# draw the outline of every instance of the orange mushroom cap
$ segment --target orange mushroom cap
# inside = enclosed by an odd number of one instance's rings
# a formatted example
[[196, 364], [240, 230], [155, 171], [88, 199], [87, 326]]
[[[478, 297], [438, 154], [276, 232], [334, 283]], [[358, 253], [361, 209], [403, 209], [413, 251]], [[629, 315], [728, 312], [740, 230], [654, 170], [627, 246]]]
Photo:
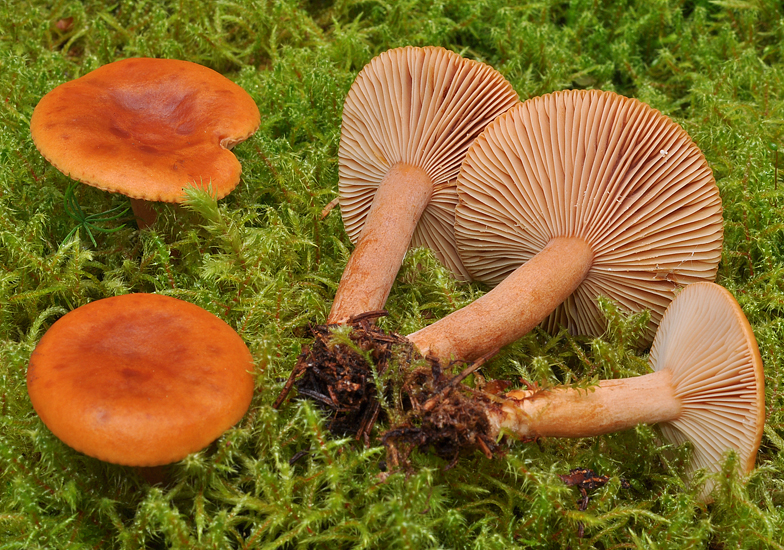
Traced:
[[180, 202], [184, 199], [183, 188], [193, 184], [211, 186], [216, 198], [223, 198], [238, 184], [241, 166], [229, 149], [254, 133], [260, 124], [260, 115], [256, 104], [246, 91], [217, 72], [192, 62], [165, 59], [131, 58], [108, 64], [77, 79], [60, 85], [43, 97], [35, 109], [31, 121], [31, 135], [41, 154], [60, 171], [81, 182], [106, 190], [149, 201]]
[[28, 391], [34, 408], [48, 428], [65, 443], [77, 450], [107, 462], [132, 466], [153, 466], [171, 463], [205, 447], [242, 418], [250, 404], [254, 387], [252, 355], [239, 335], [222, 320], [198, 306], [171, 297], [149, 294], [131, 294], [99, 300], [71, 311], [53, 324], [38, 344], [31, 357], [27, 375]]

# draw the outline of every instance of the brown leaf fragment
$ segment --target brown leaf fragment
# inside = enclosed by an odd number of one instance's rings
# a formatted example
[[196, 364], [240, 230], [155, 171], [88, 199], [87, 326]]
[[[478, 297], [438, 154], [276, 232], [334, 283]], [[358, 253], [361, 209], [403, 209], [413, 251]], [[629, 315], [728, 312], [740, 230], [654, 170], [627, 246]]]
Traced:
[[[589, 502], [589, 497], [588, 492], [599, 488], [605, 485], [609, 480], [609, 476], [600, 475], [596, 474], [593, 470], [585, 468], [571, 469], [568, 475], [559, 475], [560, 479], [568, 486], [577, 486], [581, 494], [581, 498], [578, 502], [578, 508], [581, 512], [586, 510]], [[584, 538], [584, 524], [578, 521], [578, 538]]]
[[559, 475], [560, 479], [568, 486], [576, 486], [580, 489], [581, 493], [599, 488], [605, 485], [609, 480], [609, 476], [600, 475], [596, 474], [593, 470], [585, 468], [571, 469], [568, 475]]

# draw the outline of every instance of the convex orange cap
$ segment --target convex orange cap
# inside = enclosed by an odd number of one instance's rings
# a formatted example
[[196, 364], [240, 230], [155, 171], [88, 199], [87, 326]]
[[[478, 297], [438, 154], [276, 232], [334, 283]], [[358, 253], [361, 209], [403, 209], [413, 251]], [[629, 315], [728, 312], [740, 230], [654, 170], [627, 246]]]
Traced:
[[131, 58], [108, 64], [72, 81], [60, 85], [43, 97], [34, 110], [31, 121], [32, 138], [42, 155], [60, 171], [81, 182], [106, 190], [149, 201], [180, 202], [184, 199], [183, 188], [193, 184], [207, 186], [210, 182], [216, 199], [224, 198], [239, 183], [241, 164], [228, 149], [252, 135], [261, 123], [258, 107], [245, 90], [212, 69], [187, 61], [146, 58]]
[[34, 408], [48, 428], [65, 443], [79, 451], [107, 462], [132, 466], [153, 466], [171, 463], [205, 447], [242, 418], [250, 404], [254, 387], [252, 356], [241, 338], [228, 324], [202, 308], [179, 299], [153, 294], [131, 294], [99, 300], [73, 310], [54, 323], [38, 344], [31, 357], [27, 375], [28, 391]]

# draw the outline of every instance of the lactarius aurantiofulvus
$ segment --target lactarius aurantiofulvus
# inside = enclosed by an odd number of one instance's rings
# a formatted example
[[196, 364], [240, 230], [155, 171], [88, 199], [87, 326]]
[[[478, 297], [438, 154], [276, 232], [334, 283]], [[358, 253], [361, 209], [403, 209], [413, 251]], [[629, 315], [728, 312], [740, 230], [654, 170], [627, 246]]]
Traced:
[[705, 156], [680, 126], [644, 103], [611, 92], [591, 91], [561, 91], [524, 101], [498, 117], [470, 146], [457, 181], [456, 240], [464, 264], [472, 278], [498, 285], [475, 302], [408, 336], [420, 352], [447, 361], [451, 359], [474, 360], [519, 338], [540, 323], [553, 332], [565, 326], [572, 334], [599, 335], [604, 329], [602, 317], [596, 306], [596, 297], [604, 294], [630, 312], [650, 310], [649, 343], [663, 312], [679, 288], [690, 283], [714, 280], [721, 253], [723, 232], [721, 198]]
[[[764, 375], [761, 357], [751, 328], [739, 305], [727, 290], [713, 283], [702, 282], [686, 286], [667, 308], [657, 331], [649, 357], [652, 373], [637, 377], [602, 381], [588, 389], [553, 388], [542, 390], [517, 390], [508, 392], [500, 403], [488, 408], [487, 414], [491, 427], [490, 438], [502, 432], [524, 439], [540, 437], [589, 437], [629, 429], [641, 423], [657, 424], [666, 439], [675, 444], [691, 442], [693, 449], [687, 472], [702, 469], [717, 472], [727, 451], [736, 451], [744, 474], [753, 469], [764, 426]], [[708, 485], [702, 492], [706, 496], [712, 487]]]
[[242, 418], [250, 404], [254, 392], [253, 358], [242, 338], [224, 321], [195, 304], [163, 295], [138, 293], [100, 299], [75, 309], [56, 321], [41, 339], [31, 356], [27, 374], [27, 387], [33, 406], [46, 426], [65, 443], [80, 452], [107, 462], [141, 468], [140, 473], [148, 478], [149, 468], [172, 463], [206, 447]]
[[411, 246], [428, 246], [458, 277], [466, 279], [467, 275], [455, 250], [453, 228], [457, 196], [454, 186], [460, 165], [471, 142], [494, 118], [519, 102], [517, 94], [501, 74], [485, 64], [464, 58], [453, 52], [437, 47], [409, 47], [390, 50], [376, 57], [359, 73], [345, 100], [339, 152], [339, 177], [340, 207], [348, 236], [356, 245], [342, 276], [328, 319], [328, 323], [344, 323], [353, 315], [383, 308], [406, 251]]
[[129, 58], [108, 64], [55, 88], [43, 97], [34, 110], [31, 120], [31, 132], [34, 143], [45, 158], [66, 175], [89, 185], [128, 196], [140, 227], [150, 226], [157, 216], [151, 205], [153, 201], [180, 203], [186, 199], [184, 188], [192, 185], [209, 187], [217, 200], [223, 198], [235, 188], [240, 179], [241, 165], [230, 149], [252, 135], [260, 125], [260, 113], [252, 97], [242, 88], [216, 71], [195, 63], [181, 60], [149, 58]]

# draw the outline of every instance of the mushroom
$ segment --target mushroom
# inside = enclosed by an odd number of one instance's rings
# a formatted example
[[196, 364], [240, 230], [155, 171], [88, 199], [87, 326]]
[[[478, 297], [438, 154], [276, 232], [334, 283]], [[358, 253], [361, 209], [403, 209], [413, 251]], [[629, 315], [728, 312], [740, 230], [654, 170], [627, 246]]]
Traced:
[[542, 321], [550, 331], [564, 325], [574, 334], [600, 334], [603, 328], [595, 297], [605, 294], [629, 311], [651, 310], [647, 342], [677, 290], [687, 284], [715, 279], [722, 246], [722, 214], [720, 194], [704, 156], [681, 127], [644, 103], [611, 92], [593, 91], [561, 91], [524, 101], [497, 118], [471, 145], [459, 174], [455, 232], [460, 255], [472, 278], [498, 285], [478, 300], [408, 337], [421, 352], [445, 359], [473, 360], [514, 341]]
[[80, 452], [110, 463], [140, 467], [152, 467], [175, 462], [205, 447], [242, 418], [250, 404], [254, 388], [253, 359], [243, 340], [227, 323], [196, 305], [170, 297], [151, 294], [130, 294], [98, 300], [73, 310], [55, 322], [41, 339], [31, 356], [27, 374], [28, 392], [34, 408], [46, 426], [65, 443]]
[[254, 133], [260, 124], [260, 114], [254, 101], [241, 87], [209, 68], [190, 62], [170, 59], [130, 58], [105, 65], [81, 77], [58, 86], [43, 97], [34, 110], [31, 120], [31, 132], [34, 143], [45, 158], [59, 170], [75, 180], [109, 191], [118, 192], [128, 196], [141, 228], [155, 221], [155, 212], [147, 201], [182, 202], [185, 197], [183, 189], [190, 185], [209, 186], [217, 199], [225, 197], [239, 182], [241, 166], [229, 149]]
[[[750, 325], [732, 294], [721, 286], [708, 282], [698, 282], [685, 287], [666, 309], [649, 354], [649, 362], [654, 372], [634, 378], [600, 381], [597, 386], [586, 389], [557, 388], [508, 392], [503, 403], [487, 412], [495, 437], [502, 432], [526, 439], [541, 437], [589, 437], [627, 429], [641, 423], [658, 424], [664, 437], [676, 445], [690, 441], [694, 450], [686, 471], [691, 474], [698, 469], [718, 472], [724, 454], [730, 450], [737, 452], [744, 474], [753, 469], [764, 426], [764, 375], [761, 357]], [[703, 497], [710, 492], [712, 485], [704, 487]]]
[[407, 249], [411, 246], [427, 245], [458, 276], [465, 279], [467, 275], [455, 250], [453, 230], [454, 208], [457, 200], [454, 183], [469, 144], [495, 117], [520, 101], [511, 86], [497, 71], [482, 63], [462, 58], [457, 54], [439, 47], [407, 47], [387, 51], [376, 57], [359, 73], [345, 100], [339, 152], [339, 186], [341, 211], [349, 239], [357, 245], [345, 269], [328, 319], [328, 323], [345, 323], [352, 315], [382, 309]]

